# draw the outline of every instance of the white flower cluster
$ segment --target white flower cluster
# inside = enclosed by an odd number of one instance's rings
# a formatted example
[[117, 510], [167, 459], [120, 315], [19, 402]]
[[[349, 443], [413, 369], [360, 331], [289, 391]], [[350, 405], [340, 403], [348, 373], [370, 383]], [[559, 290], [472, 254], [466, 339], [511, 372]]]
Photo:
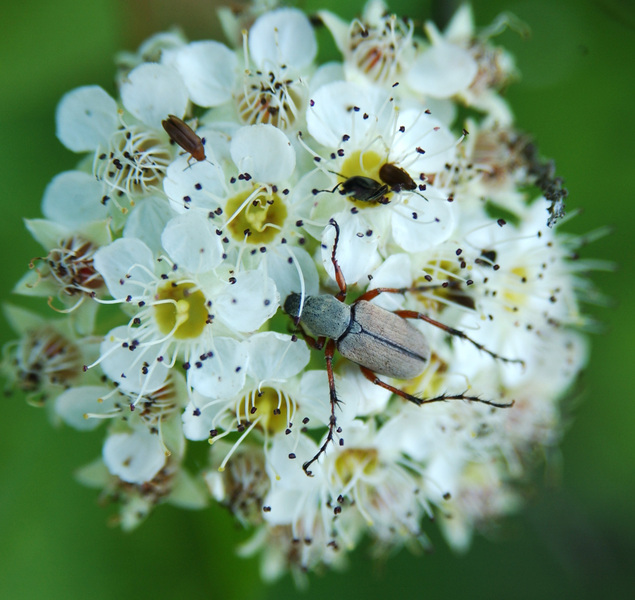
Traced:
[[[489, 41], [501, 23], [479, 33], [468, 7], [461, 8], [443, 33], [429, 21], [419, 36], [412, 21], [388, 13], [382, 1], [371, 0], [361, 17], [349, 23], [326, 11], [309, 18], [300, 10], [255, 4], [240, 15], [222, 12], [222, 21], [236, 49], [215, 41], [188, 42], [176, 33], [159, 34], [119, 60], [117, 100], [98, 86], [81, 87], [63, 96], [56, 114], [58, 137], [66, 147], [84, 156], [76, 169], [57, 175], [44, 192], [42, 218], [26, 225], [45, 250], [17, 286], [18, 293], [45, 297], [57, 316], [42, 317], [13, 306], [5, 311], [21, 338], [4, 348], [3, 373], [33, 401], [46, 405], [54, 419], [81, 430], [93, 430], [105, 421], [103, 455], [80, 472], [80, 479], [117, 503], [120, 525], [132, 529], [161, 501], [198, 509], [214, 498], [256, 532], [244, 552], [262, 552], [264, 578], [341, 564], [364, 535], [370, 535], [378, 552], [424, 538], [423, 519], [435, 516], [453, 547], [466, 548], [473, 532], [519, 504], [512, 482], [521, 476], [534, 450], [557, 443], [562, 429], [558, 403], [586, 361], [586, 345], [575, 328], [585, 321], [578, 311], [580, 261], [574, 261], [577, 241], [551, 227], [562, 215], [565, 192], [550, 163], [541, 162], [529, 138], [515, 129], [511, 110], [499, 93], [515, 75], [512, 59]], [[314, 23], [328, 27], [342, 58], [318, 65]], [[205, 467], [185, 455], [195, 446], [208, 448]]]

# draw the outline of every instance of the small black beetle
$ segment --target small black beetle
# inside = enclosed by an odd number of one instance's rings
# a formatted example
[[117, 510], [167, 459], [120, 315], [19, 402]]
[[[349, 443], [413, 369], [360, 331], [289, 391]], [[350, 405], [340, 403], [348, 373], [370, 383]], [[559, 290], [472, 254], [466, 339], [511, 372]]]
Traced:
[[429, 345], [423, 334], [405, 319], [420, 319], [468, 342], [496, 359], [508, 362], [524, 364], [522, 360], [505, 358], [489, 350], [460, 331], [435, 320], [425, 314], [410, 310], [399, 310], [392, 312], [368, 302], [382, 293], [403, 293], [436, 289], [440, 287], [457, 287], [458, 284], [433, 285], [407, 288], [376, 288], [361, 295], [350, 305], [345, 304], [347, 286], [336, 258], [336, 253], [340, 232], [337, 222], [330, 220], [336, 232], [331, 258], [339, 291], [336, 295], [302, 296], [292, 292], [285, 300], [284, 311], [292, 317], [310, 346], [319, 350], [325, 347], [325, 357], [329, 385], [331, 412], [327, 437], [315, 456], [303, 464], [304, 473], [311, 475], [309, 468], [325, 450], [333, 439], [336, 428], [335, 406], [338, 402], [332, 365], [335, 349], [344, 357], [359, 365], [363, 375], [373, 383], [418, 405], [449, 400], [464, 400], [486, 404], [498, 408], [508, 408], [514, 403], [500, 403], [465, 394], [443, 395], [431, 398], [418, 398], [379, 379], [378, 374], [397, 379], [410, 380], [421, 374], [428, 365], [431, 354]]
[[331, 190], [313, 190], [314, 195], [321, 192], [328, 192], [333, 193], [339, 188], [341, 194], [363, 202], [376, 202], [380, 204], [390, 204], [390, 199], [385, 195], [391, 192], [398, 193], [405, 190], [413, 192], [427, 200], [422, 194], [417, 191], [417, 185], [408, 173], [403, 169], [391, 163], [386, 163], [379, 169], [379, 177], [383, 183], [377, 181], [370, 177], [358, 175], [347, 178], [342, 174], [333, 173], [345, 179], [334, 186]]
[[[341, 194], [363, 202], [376, 202], [380, 204], [387, 204], [391, 201], [385, 196], [390, 190], [388, 185], [382, 184], [369, 177], [356, 175], [348, 178], [340, 182], [331, 190], [313, 190], [313, 195], [322, 192], [328, 192], [333, 193], [339, 188]], [[345, 177], [344, 176], [337, 174], [341, 177]]]

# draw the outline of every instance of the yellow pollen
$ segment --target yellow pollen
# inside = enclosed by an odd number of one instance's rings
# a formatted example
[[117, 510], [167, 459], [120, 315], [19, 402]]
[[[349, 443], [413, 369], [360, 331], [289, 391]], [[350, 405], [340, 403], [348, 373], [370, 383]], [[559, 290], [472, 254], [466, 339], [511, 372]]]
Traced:
[[[254, 190], [247, 190], [229, 199], [226, 208], [226, 213], [234, 218], [228, 223], [228, 228], [234, 238], [241, 241], [245, 239], [250, 244], [266, 244], [272, 242], [284, 225], [287, 215], [287, 209], [282, 199], [276, 193], [267, 193], [264, 189], [250, 200], [247, 205], [240, 209], [246, 199], [252, 194]], [[233, 216], [238, 210], [238, 214]]]
[[363, 474], [368, 475], [372, 473], [378, 466], [378, 458], [376, 449], [364, 449], [354, 448], [342, 452], [337, 458], [335, 462], [336, 469], [344, 485], [348, 484], [351, 480], [360, 470]]
[[446, 382], [445, 374], [449, 366], [440, 360], [437, 355], [433, 353], [428, 366], [422, 374], [404, 383], [401, 387], [402, 390], [410, 394], [424, 398], [440, 395]]
[[[507, 310], [512, 310], [521, 306], [525, 303], [526, 298], [526, 294], [522, 293], [522, 290], [516, 292], [516, 284], [512, 287], [509, 287], [504, 291], [503, 296], [509, 306]], [[517, 282], [522, 286], [528, 281], [528, 273], [525, 267], [520, 266], [511, 269], [511, 273], [518, 278]]]
[[194, 284], [190, 283], [176, 284], [169, 282], [159, 289], [156, 296], [157, 301], [165, 301], [154, 305], [155, 315], [159, 330], [165, 335], [174, 330], [173, 337], [177, 339], [189, 339], [198, 337], [202, 332], [208, 320], [208, 315], [205, 297], [201, 291], [196, 289]]
[[[289, 425], [290, 417], [287, 412], [287, 405], [285, 397], [280, 393], [274, 389], [265, 387], [259, 392], [254, 392], [250, 402], [248, 404], [250, 411], [249, 415], [244, 414], [245, 399], [242, 400], [239, 415], [241, 421], [253, 421], [258, 418], [258, 423], [256, 427], [261, 429], [272, 435], [285, 430]], [[251, 412], [255, 407], [256, 411]]]

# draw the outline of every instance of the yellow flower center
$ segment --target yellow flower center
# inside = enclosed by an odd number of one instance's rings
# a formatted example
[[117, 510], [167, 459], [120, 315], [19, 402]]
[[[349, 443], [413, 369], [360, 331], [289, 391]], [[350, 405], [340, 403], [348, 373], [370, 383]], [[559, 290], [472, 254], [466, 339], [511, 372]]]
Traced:
[[165, 335], [172, 331], [175, 339], [189, 339], [198, 337], [202, 332], [208, 320], [208, 314], [205, 297], [201, 291], [195, 288], [195, 284], [189, 283], [176, 284], [169, 282], [157, 290], [156, 300], [164, 302], [157, 303], [154, 307], [156, 320], [160, 331]]
[[[233, 237], [238, 240], [245, 240], [252, 244], [266, 244], [272, 242], [283, 226], [287, 215], [287, 209], [282, 199], [275, 193], [270, 193], [263, 188], [256, 195], [253, 190], [247, 190], [229, 199], [226, 208], [227, 214], [233, 217], [228, 226]], [[250, 196], [254, 196], [246, 204], [244, 203]]]
[[361, 472], [366, 475], [370, 474], [378, 467], [378, 457], [376, 449], [365, 449], [353, 448], [343, 452], [336, 458], [335, 465], [337, 471], [344, 485], [348, 484], [357, 473]]
[[[253, 421], [259, 418], [257, 427], [272, 435], [284, 430], [288, 427], [290, 419], [287, 409], [287, 402], [283, 395], [274, 389], [266, 387], [259, 392], [255, 392], [251, 398], [251, 402], [247, 403], [242, 399], [239, 413], [240, 421]], [[245, 415], [243, 411], [245, 405], [250, 406], [250, 415]]]
[[[507, 310], [513, 310], [518, 308], [524, 304], [526, 300], [526, 294], [521, 291], [517, 291], [516, 285], [512, 286], [508, 286], [505, 290], [503, 294], [505, 301], [508, 303]], [[528, 272], [525, 267], [519, 266], [511, 269], [511, 273], [516, 276], [519, 287], [525, 284], [528, 279]]]
[[[377, 183], [378, 189], [384, 185], [379, 176], [379, 170], [386, 162], [386, 158], [371, 150], [363, 151], [355, 151], [343, 162], [340, 173], [340, 183], [343, 183], [352, 177], [365, 177], [373, 180]], [[348, 195], [348, 199], [358, 208], [367, 208], [379, 205], [377, 201], [359, 200], [353, 195]], [[391, 201], [392, 192], [388, 189], [377, 200], [384, 197]]]
[[428, 398], [440, 395], [447, 384], [446, 373], [448, 369], [448, 365], [444, 362], [433, 352], [429, 364], [422, 374], [406, 382], [400, 386], [402, 390], [409, 394], [424, 398]]

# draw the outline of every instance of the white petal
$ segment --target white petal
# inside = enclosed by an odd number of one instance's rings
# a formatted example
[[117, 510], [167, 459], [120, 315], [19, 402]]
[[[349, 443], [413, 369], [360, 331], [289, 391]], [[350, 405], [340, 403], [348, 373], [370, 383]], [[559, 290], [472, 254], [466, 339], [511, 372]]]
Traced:
[[236, 283], [228, 286], [225, 291], [212, 306], [213, 310], [218, 310], [218, 317], [232, 329], [241, 332], [251, 332], [260, 328], [276, 311], [279, 305], [279, 295], [272, 279], [260, 271], [245, 271], [236, 275]]
[[170, 113], [181, 117], [185, 112], [188, 101], [187, 91], [181, 77], [176, 70], [170, 67], [154, 63], [144, 63], [129, 72], [127, 79], [121, 86], [121, 96], [123, 104], [130, 113], [147, 125], [161, 131], [161, 123]]
[[225, 398], [230, 398], [238, 394], [242, 390], [246, 377], [249, 358], [248, 352], [243, 344], [232, 338], [214, 338], [213, 349], [213, 355], [202, 362], [200, 367], [189, 369], [189, 380], [193, 388], [202, 395], [212, 399]]
[[224, 176], [222, 168], [217, 164], [211, 164], [206, 161], [188, 163], [189, 156], [183, 155], [178, 158], [169, 165], [164, 183], [164, 190], [170, 201], [171, 208], [177, 212], [184, 212], [195, 208], [210, 211], [217, 209], [221, 204], [220, 199], [226, 196]]
[[241, 173], [249, 173], [255, 182], [266, 183], [277, 183], [285, 180], [291, 176], [295, 167], [296, 160], [295, 151], [286, 135], [276, 127], [266, 124], [259, 124], [241, 128], [235, 134], [231, 143], [230, 150], [232, 158]]
[[[288, 525], [292, 524], [299, 519], [301, 515], [304, 516], [304, 505], [307, 501], [306, 496], [306, 492], [299, 488], [291, 489], [277, 488], [270, 491], [263, 501], [263, 505], [269, 507], [270, 510], [263, 514], [265, 521], [271, 525]], [[314, 477], [307, 477], [299, 466], [302, 464], [299, 459], [289, 460], [287, 455], [281, 475], [280, 471], [276, 471], [276, 474], [284, 479], [296, 470], [302, 473], [310, 485]], [[312, 471], [315, 472], [317, 466], [315, 462], [312, 466]], [[318, 484], [313, 484], [316, 488]], [[311, 501], [315, 501], [312, 496]]]
[[98, 417], [89, 418], [87, 414], [105, 415], [113, 410], [115, 401], [120, 397], [116, 394], [112, 394], [104, 400], [102, 398], [110, 393], [110, 389], [100, 386], [83, 386], [70, 388], [57, 397], [55, 404], [55, 411], [63, 420], [67, 424], [77, 429], [86, 431], [95, 429], [104, 421]]
[[[317, 451], [317, 447], [314, 441], [307, 436], [299, 436], [296, 446], [286, 435], [278, 435], [273, 438], [270, 450], [267, 455], [267, 466], [271, 478], [274, 483], [273, 490], [277, 491], [284, 490], [288, 492], [300, 491], [307, 493], [317, 493], [321, 484], [317, 469], [312, 469], [316, 477], [307, 477], [301, 467], [302, 463], [314, 456]], [[278, 509], [289, 505], [285, 499], [276, 495], [276, 501], [271, 503], [265, 502], [264, 505], [270, 505], [273, 513], [274, 506], [279, 504]], [[301, 515], [304, 511], [296, 504], [286, 515], [295, 518], [299, 511]], [[289, 459], [289, 452], [294, 452], [298, 458]], [[315, 498], [311, 497], [311, 501], [315, 503]], [[295, 503], [288, 501], [292, 507]]]
[[238, 67], [237, 60], [234, 52], [221, 43], [213, 41], [200, 41], [191, 43], [180, 50], [171, 57], [170, 62], [180, 74], [184, 81], [191, 99], [195, 103], [201, 106], [208, 107], [218, 106], [230, 100]]
[[44, 248], [48, 250], [57, 247], [61, 241], [70, 237], [72, 230], [59, 223], [44, 219], [25, 219], [25, 225], [28, 230], [36, 241]]
[[160, 235], [166, 224], [174, 215], [165, 197], [151, 195], [137, 200], [134, 209], [130, 212], [123, 230], [123, 237], [128, 238], [136, 238], [146, 244], [153, 254], [158, 256], [162, 250]]
[[377, 118], [386, 104], [386, 93], [375, 88], [363, 87], [347, 82], [337, 81], [324, 85], [313, 94], [311, 103], [307, 111], [307, 127], [310, 134], [320, 143], [326, 146], [337, 147], [341, 142], [344, 135], [354, 136], [356, 140], [362, 140], [367, 133], [377, 127]]
[[335, 81], [341, 81], [346, 79], [342, 63], [332, 61], [321, 65], [312, 76], [309, 83], [309, 92], [311, 96], [322, 86]]
[[110, 472], [126, 482], [140, 484], [151, 480], [165, 464], [166, 458], [165, 451], [158, 435], [151, 434], [147, 429], [143, 428], [130, 433], [118, 433], [110, 435], [106, 440], [103, 449], [103, 459]]
[[330, 32], [340, 53], [345, 54], [349, 52], [350, 34], [351, 26], [350, 22], [345, 21], [335, 14], [326, 10], [321, 10], [317, 12], [320, 19]]
[[[302, 376], [298, 401], [302, 414], [310, 418], [307, 426], [311, 428], [329, 425], [331, 413], [330, 394], [327, 370], [308, 371]], [[343, 378], [336, 374], [335, 379], [336, 392], [340, 403], [336, 410], [337, 424], [343, 428], [353, 422], [359, 411], [360, 403], [363, 399], [359, 392], [359, 387], [356, 379], [350, 379], [353, 371], [359, 372], [358, 366], [348, 361]], [[381, 398], [381, 393], [373, 390], [369, 396]], [[341, 435], [345, 437], [345, 432]], [[386, 397], [390, 396], [389, 392]]]
[[328, 379], [326, 369], [306, 371], [302, 376], [298, 401], [300, 409], [303, 415], [309, 417], [308, 427], [319, 427], [328, 424], [330, 413], [329, 388]]
[[299, 69], [309, 66], [317, 53], [317, 45], [313, 29], [306, 15], [298, 9], [292, 8], [280, 8], [261, 15], [255, 22], [249, 32], [249, 49], [250, 55], [255, 64], [262, 68], [272, 68], [276, 66], [285, 65]]
[[[392, 393], [379, 386], [374, 384], [365, 377], [357, 365], [349, 361], [338, 379], [337, 385], [338, 397], [342, 400], [341, 411], [338, 411], [338, 425], [343, 427], [350, 424], [354, 417], [382, 413], [385, 409]], [[342, 434], [346, 439], [346, 444], [351, 445], [350, 433], [345, 429]]]
[[170, 371], [161, 361], [157, 360], [161, 351], [161, 345], [140, 345], [133, 348], [134, 332], [125, 326], [121, 326], [109, 331], [101, 345], [101, 354], [103, 358], [100, 365], [105, 374], [118, 385], [122, 392], [132, 394], [144, 394], [152, 392], [162, 387]]
[[456, 154], [457, 138], [453, 133], [438, 120], [421, 110], [402, 110], [399, 116], [397, 124], [404, 127], [404, 132], [395, 136], [395, 141], [390, 150], [391, 155], [408, 157], [408, 170], [414, 174], [421, 173], [430, 174], [444, 170], [447, 163], [452, 163]]
[[[372, 274], [373, 277], [368, 289], [372, 289], [385, 287], [394, 288], [400, 288], [412, 286], [411, 265], [410, 257], [407, 253], [391, 254]], [[388, 310], [396, 310], [401, 307], [403, 300], [403, 296], [399, 294], [382, 293], [372, 302]]]
[[[291, 292], [302, 293], [303, 290], [306, 295], [314, 295], [318, 293], [319, 285], [319, 280], [316, 266], [310, 255], [301, 247], [291, 247], [287, 244], [281, 244], [270, 249], [267, 253], [267, 264], [268, 274], [275, 282], [281, 301], [285, 299]], [[300, 272], [302, 279], [301, 283]]]
[[[457, 9], [444, 31], [444, 35], [448, 41], [460, 43], [458, 42], [474, 37], [475, 28], [474, 25], [474, 19], [472, 7], [469, 3], [464, 3]], [[427, 24], [426, 28], [430, 27]]]
[[310, 354], [305, 343], [300, 340], [293, 342], [291, 336], [273, 332], [263, 332], [251, 336], [246, 343], [250, 354], [249, 369], [250, 374], [258, 381], [284, 380], [298, 374], [308, 363]]
[[107, 246], [100, 248], [94, 255], [94, 266], [104, 278], [107, 286], [113, 298], [124, 299], [128, 296], [137, 297], [145, 292], [146, 285], [154, 280], [153, 273], [155, 264], [152, 252], [142, 241], [132, 238], [120, 238]]
[[78, 171], [68, 171], [59, 174], [50, 182], [45, 191], [42, 203], [42, 211], [48, 219], [62, 224], [71, 229], [76, 229], [87, 223], [106, 219], [108, 215], [108, 208], [101, 203], [104, 192], [101, 182], [96, 181], [94, 177], [86, 173]]
[[411, 193], [405, 202], [394, 209], [392, 220], [392, 234], [395, 242], [406, 251], [413, 252], [423, 251], [433, 247], [447, 240], [455, 229], [456, 221], [456, 209], [453, 203], [443, 200], [433, 199], [427, 201]]
[[440, 41], [419, 55], [412, 66], [408, 76], [408, 84], [418, 92], [438, 98], [447, 98], [467, 90], [477, 74], [478, 68], [476, 62], [467, 50], [446, 42]]
[[197, 404], [190, 402], [185, 409], [182, 415], [183, 428], [183, 432], [186, 438], [193, 441], [207, 440], [210, 436], [210, 431], [214, 426], [213, 421], [218, 411], [212, 409], [224, 406], [220, 403], [205, 410], [200, 410], [197, 405], [200, 405], [206, 400], [195, 391], [194, 393], [197, 397]]
[[216, 233], [216, 228], [210, 220], [193, 213], [188, 213], [172, 218], [163, 231], [161, 238], [164, 249], [178, 266], [192, 273], [196, 273], [209, 271], [216, 267], [222, 260], [223, 248], [219, 237]]
[[3, 313], [5, 318], [13, 330], [21, 336], [26, 336], [31, 332], [46, 327], [46, 321], [42, 316], [21, 307], [8, 304], [3, 304]]
[[[347, 213], [339, 213], [335, 218], [340, 228], [340, 235], [335, 257], [343, 273], [347, 285], [352, 285], [362, 280], [366, 280], [380, 258], [377, 252], [378, 241], [376, 234], [366, 235], [373, 230], [361, 216]], [[329, 276], [335, 281], [335, 272], [332, 260], [332, 253], [335, 237], [335, 227], [329, 226], [324, 229], [321, 247], [322, 261]]]
[[64, 95], [57, 107], [56, 114], [56, 130], [57, 136], [66, 147], [75, 152], [84, 152], [94, 150], [100, 145], [105, 145], [118, 125], [116, 101], [104, 90], [98, 86], [84, 86], [76, 89]]

